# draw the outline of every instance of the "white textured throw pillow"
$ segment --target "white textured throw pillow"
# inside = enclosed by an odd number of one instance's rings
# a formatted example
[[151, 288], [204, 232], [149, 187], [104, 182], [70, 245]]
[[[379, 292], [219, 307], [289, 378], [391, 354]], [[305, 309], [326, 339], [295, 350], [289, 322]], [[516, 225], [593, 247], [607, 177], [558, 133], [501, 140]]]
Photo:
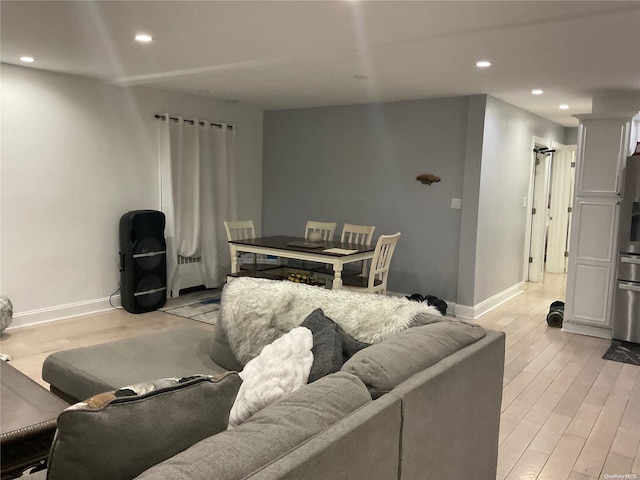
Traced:
[[313, 344], [313, 335], [309, 329], [302, 327], [298, 327], [293, 329], [265, 347], [258, 356], [247, 363], [240, 375], [243, 381], [230, 414], [229, 421], [229, 429], [237, 426], [258, 411], [275, 401], [298, 389], [307, 383], [313, 360], [312, 348]]

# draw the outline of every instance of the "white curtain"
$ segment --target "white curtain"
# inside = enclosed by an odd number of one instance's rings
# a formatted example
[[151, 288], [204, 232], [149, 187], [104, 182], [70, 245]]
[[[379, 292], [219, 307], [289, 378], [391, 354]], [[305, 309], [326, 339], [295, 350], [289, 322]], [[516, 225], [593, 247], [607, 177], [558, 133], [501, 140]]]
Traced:
[[196, 119], [193, 123], [180, 117], [174, 122], [166, 113], [160, 123], [160, 134], [161, 204], [167, 220], [165, 235], [167, 246], [167, 268], [168, 290], [173, 291], [179, 280], [178, 256], [194, 259], [199, 258], [202, 282], [207, 288], [218, 287], [223, 281], [227, 271], [227, 244], [223, 221], [236, 216], [236, 201], [234, 159], [234, 130], [227, 128], [227, 124], [216, 126], [207, 121], [201, 122]]

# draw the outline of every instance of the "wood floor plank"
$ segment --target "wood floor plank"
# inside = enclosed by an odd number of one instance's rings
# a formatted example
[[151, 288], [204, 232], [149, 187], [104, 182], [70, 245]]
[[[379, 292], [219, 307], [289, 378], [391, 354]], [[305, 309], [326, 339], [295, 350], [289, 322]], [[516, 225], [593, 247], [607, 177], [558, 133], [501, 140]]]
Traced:
[[[614, 393], [608, 396], [592, 429], [581, 453], [574, 466], [573, 470], [590, 476], [597, 477], [601, 474], [619, 426], [632, 390], [629, 386], [629, 377], [633, 378], [632, 387], [637, 373], [621, 367], [616, 369], [610, 368], [608, 364], [603, 370], [603, 374], [597, 378], [603, 378], [617, 370], [619, 374], [611, 385]], [[614, 365], [624, 365], [617, 362], [608, 362]], [[632, 463], [629, 463], [629, 472]], [[598, 401], [598, 396], [593, 397]]]
[[624, 423], [619, 426], [610, 450], [610, 454], [613, 454], [629, 458], [633, 461], [637, 450], [640, 444], [640, 430], [628, 428]]
[[561, 438], [536, 480], [556, 480], [567, 479], [571, 473], [574, 462], [578, 457], [584, 444], [584, 439], [564, 434]]
[[503, 443], [499, 451], [498, 462], [498, 475], [506, 476], [518, 461], [527, 448], [529, 444], [539, 431], [540, 425], [525, 420], [519, 423], [510, 435]]
[[623, 477], [617, 477], [625, 479], [625, 475], [631, 474], [633, 463], [632, 459], [614, 454], [609, 454], [603, 467], [601, 477], [606, 478], [614, 478], [619, 475]]
[[529, 446], [530, 449], [549, 455], [553, 452], [557, 444], [563, 435], [566, 428], [570, 422], [572, 418], [552, 413], [537, 434]]
[[533, 480], [537, 478], [548, 459], [548, 455], [534, 450], [527, 449], [521, 456], [506, 478], [506, 480]]
[[632, 468], [632, 473], [638, 475], [640, 479], [640, 444], [637, 450]]

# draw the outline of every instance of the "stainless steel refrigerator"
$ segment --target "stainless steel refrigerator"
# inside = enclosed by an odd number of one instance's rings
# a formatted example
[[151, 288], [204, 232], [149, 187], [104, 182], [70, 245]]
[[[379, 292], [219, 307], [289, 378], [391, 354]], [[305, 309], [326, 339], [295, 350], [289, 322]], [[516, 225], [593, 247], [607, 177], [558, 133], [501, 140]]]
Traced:
[[612, 335], [614, 339], [636, 343], [640, 343], [640, 156], [627, 157], [623, 197], [621, 205], [620, 230], [620, 244], [618, 268]]

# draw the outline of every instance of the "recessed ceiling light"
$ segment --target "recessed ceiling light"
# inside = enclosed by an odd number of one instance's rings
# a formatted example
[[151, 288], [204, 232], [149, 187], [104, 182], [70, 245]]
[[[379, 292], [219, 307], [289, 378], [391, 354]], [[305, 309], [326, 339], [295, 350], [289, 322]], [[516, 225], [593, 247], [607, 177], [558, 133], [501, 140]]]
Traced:
[[565, 104], [561, 104], [560, 106], [559, 104], [559, 109], [560, 109], [564, 110], [569, 109], [569, 105]]
[[539, 89], [534, 89], [530, 92], [535, 95], [539, 95], [543, 94], [543, 90]]
[[31, 63], [35, 62], [35, 59], [33, 57], [27, 56], [24, 56], [20, 57], [20, 59], [21, 61], [27, 63]]
[[136, 35], [135, 36], [135, 40], [139, 42], [147, 43], [152, 41], [153, 39], [153, 37], [147, 34], [138, 34]]
[[476, 62], [476, 66], [480, 68], [486, 68], [491, 66], [493, 64], [489, 61], [484, 60]]

